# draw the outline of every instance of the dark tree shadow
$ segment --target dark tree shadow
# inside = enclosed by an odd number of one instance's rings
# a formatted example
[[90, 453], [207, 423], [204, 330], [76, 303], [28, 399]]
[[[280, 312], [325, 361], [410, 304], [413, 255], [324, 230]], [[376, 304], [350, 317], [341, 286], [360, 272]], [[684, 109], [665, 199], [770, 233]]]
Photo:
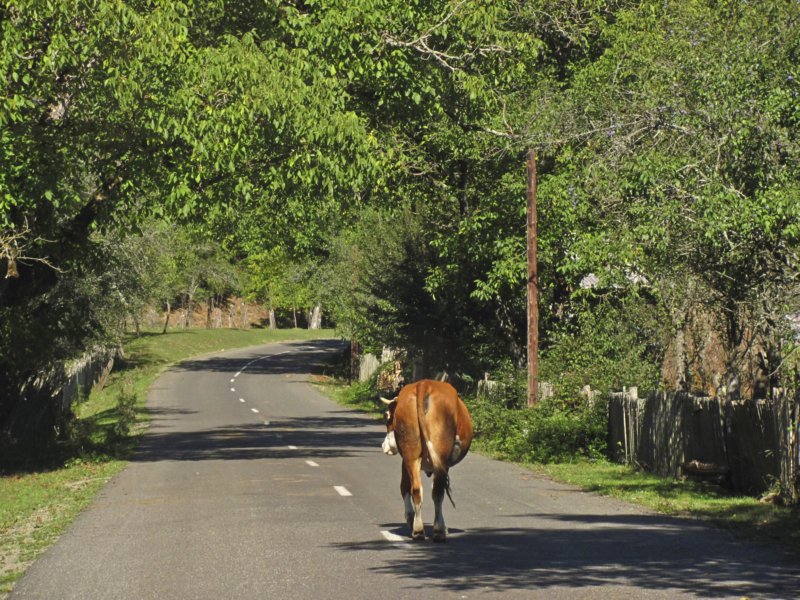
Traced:
[[[435, 544], [431, 541], [403, 544], [401, 552], [383, 540], [335, 544], [335, 549], [346, 552], [357, 551], [390, 552], [386, 562], [371, 570], [403, 579], [405, 586], [429, 594], [437, 592], [477, 592], [488, 589], [496, 592], [570, 588], [599, 588], [603, 586], [628, 586], [648, 590], [672, 590], [700, 597], [749, 597], [794, 598], [800, 589], [800, 569], [786, 567], [786, 560], [774, 561], [776, 553], [748, 554], [735, 542], [720, 543], [720, 535], [711, 536], [717, 543], [708, 542], [708, 529], [696, 524], [666, 517], [646, 515], [604, 516], [586, 515], [534, 515], [540, 522], [543, 518], [553, 521], [553, 528], [508, 527], [496, 529], [482, 528], [465, 531], [451, 529], [447, 544]], [[409, 530], [405, 524], [384, 524], [383, 528], [407, 539]], [[509, 518], [518, 519], [533, 515], [517, 515]]]
[[253, 460], [275, 458], [297, 458], [297, 452], [287, 448], [291, 445], [303, 449], [303, 455], [312, 458], [353, 457], [368, 453], [379, 453], [380, 432], [376, 432], [375, 423], [356, 413], [349, 411], [337, 411], [316, 417], [289, 418], [270, 421], [268, 426], [256, 423], [230, 425], [195, 431], [170, 431], [158, 432], [160, 428], [170, 429], [161, 419], [173, 419], [180, 411], [159, 411], [152, 420], [149, 432], [142, 439], [131, 460], [145, 462], [168, 460]]
[[247, 364], [247, 373], [252, 374], [262, 374], [266, 375], [287, 374], [309, 375], [322, 373], [333, 368], [340, 353], [347, 349], [348, 345], [340, 340], [327, 339], [301, 342], [284, 343], [280, 345], [291, 348], [291, 352], [274, 354], [253, 353], [250, 358], [239, 355], [235, 358], [223, 357], [212, 357], [185, 361], [173, 368], [179, 371], [210, 371], [226, 373], [235, 373], [242, 369], [243, 364]]

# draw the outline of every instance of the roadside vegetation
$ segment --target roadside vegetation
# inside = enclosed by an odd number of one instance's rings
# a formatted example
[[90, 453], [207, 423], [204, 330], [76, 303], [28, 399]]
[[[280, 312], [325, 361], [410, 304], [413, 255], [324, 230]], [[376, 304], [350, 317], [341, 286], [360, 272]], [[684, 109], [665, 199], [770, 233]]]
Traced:
[[332, 335], [332, 330], [269, 329], [225, 330], [175, 330], [163, 335], [152, 331], [126, 337], [124, 345], [125, 359], [119, 362], [102, 390], [93, 391], [88, 398], [77, 406], [70, 438], [51, 447], [38, 463], [17, 459], [17, 467], [0, 472], [0, 598], [4, 597], [34, 559], [51, 545], [110, 478], [124, 468], [128, 454], [135, 448], [139, 436], [147, 427], [147, 417], [144, 407], [148, 388], [164, 370], [182, 360], [207, 353], [279, 341], [315, 339]]
[[[587, 385], [601, 394], [623, 387], [753, 399], [800, 393], [800, 69], [800, 3], [781, 0], [449, 0], [181, 1], [160, 3], [119, 0], [8, 0], [0, 5], [0, 397], [0, 469], [5, 469], [4, 487], [37, 471], [41, 487], [65, 488], [56, 475], [66, 464], [89, 489], [112, 473], [142, 427], [140, 403], [148, 383], [167, 362], [239, 341], [194, 342], [248, 322], [242, 299], [262, 306], [264, 327], [319, 327], [323, 319], [365, 353], [399, 348], [420, 377], [444, 371], [474, 385], [488, 373], [503, 389], [489, 401], [471, 401], [482, 450], [522, 462], [602, 464], [601, 405], [584, 403], [579, 392]], [[522, 408], [528, 325], [526, 158], [536, 152], [540, 381], [553, 383], [556, 395], [531, 411]], [[69, 402], [61, 395], [69, 365], [124, 344], [127, 360], [101, 394]], [[39, 514], [33, 501], [23, 522], [3, 515], [3, 527], [25, 538]], [[155, 337], [178, 323], [189, 329], [200, 321], [210, 330]], [[138, 341], [125, 337], [128, 330], [145, 331]], [[54, 507], [41, 521], [60, 522]]]

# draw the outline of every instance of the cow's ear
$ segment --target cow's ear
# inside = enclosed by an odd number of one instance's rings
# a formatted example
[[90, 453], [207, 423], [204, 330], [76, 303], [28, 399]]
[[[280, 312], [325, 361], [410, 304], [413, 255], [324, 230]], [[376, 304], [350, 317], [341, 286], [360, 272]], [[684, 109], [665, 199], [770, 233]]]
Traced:
[[392, 403], [396, 402], [397, 398], [390, 400], [382, 397], [380, 398], [383, 403], [387, 405], [391, 405]]

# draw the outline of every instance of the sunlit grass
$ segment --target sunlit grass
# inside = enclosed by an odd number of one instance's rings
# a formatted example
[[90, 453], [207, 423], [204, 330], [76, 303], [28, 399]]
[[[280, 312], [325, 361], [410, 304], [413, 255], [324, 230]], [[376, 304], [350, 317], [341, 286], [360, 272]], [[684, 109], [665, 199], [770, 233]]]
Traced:
[[531, 466], [533, 469], [560, 481], [578, 486], [586, 490], [640, 505], [665, 514], [685, 516], [706, 520], [742, 536], [780, 544], [800, 557], [800, 510], [796, 507], [789, 507], [760, 502], [758, 498], [732, 494], [717, 486], [688, 480], [674, 480], [635, 470], [630, 467], [602, 461], [576, 461], [578, 462]]

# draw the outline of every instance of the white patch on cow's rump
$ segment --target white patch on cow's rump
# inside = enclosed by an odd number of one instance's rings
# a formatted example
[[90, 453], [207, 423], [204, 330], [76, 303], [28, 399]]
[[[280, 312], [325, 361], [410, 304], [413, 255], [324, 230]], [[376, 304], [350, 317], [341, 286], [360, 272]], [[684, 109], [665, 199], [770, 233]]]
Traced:
[[[440, 457], [436, 451], [433, 444], [430, 440], [426, 440], [426, 445], [428, 450], [428, 454], [430, 459], [430, 470], [434, 471], [437, 469], [442, 467], [442, 462]], [[427, 473], [428, 469], [423, 467]]]
[[387, 433], [387, 434], [382, 444], [382, 449], [385, 454], [390, 455], [394, 455], [398, 453], [398, 448], [396, 443], [394, 430]]

